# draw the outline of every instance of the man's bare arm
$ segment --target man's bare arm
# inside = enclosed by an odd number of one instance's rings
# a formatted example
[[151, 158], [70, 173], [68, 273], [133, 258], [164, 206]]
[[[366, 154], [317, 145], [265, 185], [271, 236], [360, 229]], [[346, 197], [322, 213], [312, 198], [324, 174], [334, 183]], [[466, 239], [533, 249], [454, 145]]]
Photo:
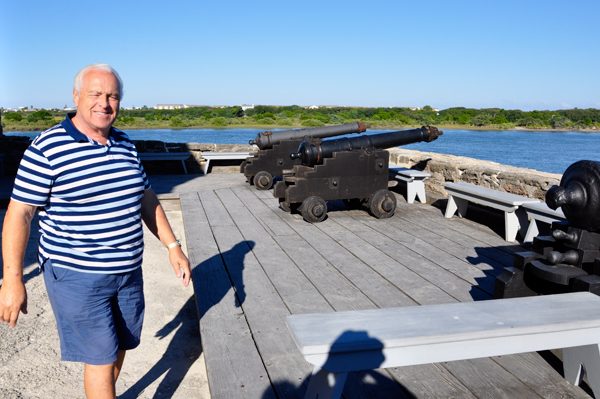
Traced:
[[0, 321], [9, 323], [11, 327], [15, 327], [20, 312], [27, 314], [27, 296], [24, 284], [23, 277], [24, 258], [28, 240], [29, 240], [31, 222], [35, 214], [36, 207], [11, 200], [6, 213], [2, 233], [2, 253], [4, 266], [3, 271], [3, 282], [0, 288]]
[[[176, 241], [176, 238], [171, 228], [165, 213], [156, 195], [152, 189], [147, 189], [141, 201], [141, 212], [143, 221], [152, 233], [160, 240], [162, 244], [166, 246]], [[191, 270], [189, 261], [179, 246], [169, 249], [169, 258], [172, 265], [178, 278], [181, 277], [183, 271], [183, 283], [187, 288], [191, 275]]]

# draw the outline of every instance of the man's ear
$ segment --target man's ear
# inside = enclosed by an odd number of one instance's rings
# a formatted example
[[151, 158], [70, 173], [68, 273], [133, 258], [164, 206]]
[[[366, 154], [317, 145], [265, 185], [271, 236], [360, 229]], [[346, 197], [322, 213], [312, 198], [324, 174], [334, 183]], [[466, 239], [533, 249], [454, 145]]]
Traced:
[[79, 96], [76, 91], [77, 90], [73, 90], [73, 98], [74, 106], [77, 107], [78, 105], [79, 100]]

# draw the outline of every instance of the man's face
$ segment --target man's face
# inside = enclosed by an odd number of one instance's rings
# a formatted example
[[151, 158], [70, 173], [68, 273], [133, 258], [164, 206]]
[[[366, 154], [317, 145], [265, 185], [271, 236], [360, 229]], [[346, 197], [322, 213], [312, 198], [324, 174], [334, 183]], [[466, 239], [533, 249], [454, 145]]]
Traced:
[[79, 126], [82, 130], [82, 133], [93, 133], [107, 135], [111, 127], [118, 115], [120, 103], [120, 97], [118, 81], [113, 74], [102, 70], [92, 70], [86, 72], [83, 77], [81, 90], [79, 94], [73, 91], [74, 104], [77, 108], [76, 118]]

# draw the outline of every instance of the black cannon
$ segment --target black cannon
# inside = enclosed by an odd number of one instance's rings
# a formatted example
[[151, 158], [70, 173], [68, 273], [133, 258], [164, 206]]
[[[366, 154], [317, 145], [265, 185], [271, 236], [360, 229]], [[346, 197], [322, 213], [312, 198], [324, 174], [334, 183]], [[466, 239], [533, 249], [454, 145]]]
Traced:
[[248, 143], [257, 145], [259, 149], [255, 156], [247, 158], [241, 165], [240, 170], [246, 177], [250, 183], [255, 185], [257, 189], [266, 190], [272, 187], [274, 176], [281, 176], [284, 169], [288, 169], [301, 162], [289, 157], [290, 153], [297, 150], [299, 145], [302, 141], [310, 141], [317, 138], [323, 138], [355, 133], [361, 133], [367, 130], [367, 124], [360, 122], [347, 124], [322, 127], [288, 130], [274, 132], [268, 131], [260, 133]]
[[299, 210], [305, 220], [312, 223], [324, 220], [327, 213], [327, 200], [343, 200], [348, 207], [355, 208], [366, 204], [376, 218], [385, 218], [393, 216], [396, 206], [396, 197], [388, 190], [389, 170], [389, 153], [386, 148], [424, 141], [431, 142], [444, 133], [435, 127], [425, 126], [418, 129], [322, 141], [302, 142], [296, 152], [289, 154], [291, 158], [302, 162], [283, 172], [283, 179], [275, 185], [274, 196], [279, 199], [281, 208], [287, 211]]
[[546, 204], [552, 209], [561, 208], [568, 222], [556, 222], [551, 225], [551, 236], [539, 236], [534, 239], [530, 251], [519, 252], [515, 254], [513, 266], [505, 268], [495, 281], [494, 298], [504, 298], [563, 293], [581, 291], [587, 291], [600, 295], [600, 162], [582, 160], [570, 165], [563, 175], [559, 186], [553, 186], [546, 194]]

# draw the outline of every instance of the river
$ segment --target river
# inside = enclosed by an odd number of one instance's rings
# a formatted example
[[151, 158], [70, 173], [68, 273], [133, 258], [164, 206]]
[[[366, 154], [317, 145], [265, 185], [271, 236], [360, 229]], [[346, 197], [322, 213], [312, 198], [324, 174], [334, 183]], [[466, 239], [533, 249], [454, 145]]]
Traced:
[[[564, 132], [493, 131], [445, 129], [442, 137], [432, 143], [419, 143], [403, 146], [402, 148], [468, 157], [496, 162], [502, 164], [533, 169], [545, 172], [562, 174], [570, 164], [583, 159], [600, 161], [600, 134], [594, 133]], [[182, 129], [130, 130], [124, 129], [133, 140], [157, 140], [182, 143], [191, 142], [225, 144], [246, 144], [264, 129], [247, 129]], [[40, 132], [5, 132], [6, 135], [17, 135], [34, 137]], [[366, 134], [374, 134], [391, 131], [369, 129]]]

